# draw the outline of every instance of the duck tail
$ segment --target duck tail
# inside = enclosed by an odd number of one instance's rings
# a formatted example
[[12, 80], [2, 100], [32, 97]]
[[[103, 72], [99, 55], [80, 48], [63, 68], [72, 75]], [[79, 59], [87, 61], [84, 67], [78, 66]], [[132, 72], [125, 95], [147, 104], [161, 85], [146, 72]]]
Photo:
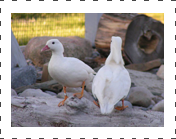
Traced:
[[89, 73], [89, 77], [86, 81], [85, 83], [86, 89], [86, 91], [91, 92], [92, 92], [92, 83], [95, 76], [94, 73]]
[[114, 105], [106, 103], [107, 104], [100, 104], [100, 109], [102, 114], [109, 114], [113, 111], [114, 107]]

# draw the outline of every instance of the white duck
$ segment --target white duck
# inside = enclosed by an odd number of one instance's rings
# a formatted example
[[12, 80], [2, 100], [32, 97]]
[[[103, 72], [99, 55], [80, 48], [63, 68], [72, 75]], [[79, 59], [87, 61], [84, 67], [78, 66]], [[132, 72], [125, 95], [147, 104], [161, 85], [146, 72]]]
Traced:
[[94, 102], [97, 106], [100, 106], [101, 113], [104, 114], [109, 114], [113, 111], [115, 104], [122, 100], [122, 107], [116, 107], [116, 109], [121, 110], [122, 110], [129, 106], [124, 106], [124, 99], [128, 94], [130, 88], [131, 82], [131, 80], [128, 72], [125, 68], [124, 66], [124, 62], [122, 58], [121, 50], [122, 40], [120, 37], [116, 37], [112, 36], [110, 48], [111, 51], [108, 57], [105, 62], [105, 64], [98, 72], [95, 77], [93, 81], [92, 90], [93, 95], [97, 100], [98, 98], [98, 103]]
[[52, 39], [48, 41], [47, 40], [46, 46], [40, 51], [44, 51], [49, 49], [52, 51], [52, 55], [48, 65], [48, 69], [49, 73], [52, 78], [60, 83], [63, 87], [65, 97], [64, 100], [59, 103], [58, 106], [62, 106], [68, 97], [66, 93], [66, 87], [81, 87], [82, 85], [82, 89], [81, 93], [76, 93], [72, 95], [82, 98], [83, 96], [84, 90], [84, 86], [92, 80], [93, 80], [94, 74], [95, 74], [94, 70], [87, 65], [83, 62], [76, 58], [72, 57], [64, 57], [63, 55], [64, 49], [62, 43], [57, 39]]

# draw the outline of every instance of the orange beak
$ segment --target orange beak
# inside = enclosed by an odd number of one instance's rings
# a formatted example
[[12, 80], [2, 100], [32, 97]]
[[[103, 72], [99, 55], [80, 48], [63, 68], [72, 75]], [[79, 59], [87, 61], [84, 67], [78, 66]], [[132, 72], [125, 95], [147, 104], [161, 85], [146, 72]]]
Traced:
[[50, 49], [47, 44], [46, 46], [42, 48], [41, 52], [46, 50]]

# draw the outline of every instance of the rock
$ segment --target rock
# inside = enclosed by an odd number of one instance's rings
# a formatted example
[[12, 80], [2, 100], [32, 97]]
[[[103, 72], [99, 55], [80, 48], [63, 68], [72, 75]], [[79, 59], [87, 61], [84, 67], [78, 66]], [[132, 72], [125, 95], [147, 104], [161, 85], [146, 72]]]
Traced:
[[85, 60], [84, 58], [83, 62], [88, 65], [92, 68], [98, 67], [98, 63], [96, 62], [94, 58], [90, 57], [85, 57]]
[[58, 84], [58, 82], [54, 80], [49, 81], [40, 83], [36, 83], [32, 85], [25, 86], [17, 88], [14, 90], [18, 93], [20, 93], [27, 89], [31, 88], [32, 89], [40, 89], [44, 91], [51, 91], [56, 93], [61, 92], [63, 88], [62, 85]]
[[25, 50], [26, 46], [20, 46], [21, 52], [22, 50], [23, 55], [25, 55]]
[[[132, 104], [128, 101], [124, 100], [124, 105], [127, 106], [129, 107], [127, 108], [132, 108]], [[120, 106], [122, 106], [122, 102], [120, 100], [115, 106], [115, 107]]]
[[128, 108], [123, 111], [114, 110], [111, 115], [101, 115], [99, 107], [95, 106], [93, 102], [89, 100], [84, 97], [81, 100], [76, 97], [69, 97], [65, 103], [65, 105], [61, 107], [57, 106], [59, 102], [63, 100], [53, 96], [47, 97], [20, 97], [12, 96], [11, 103], [12, 103], [11, 114], [11, 121], [12, 127], [50, 127], [150, 127], [157, 127], [164, 126], [164, 113], [150, 110], [146, 112], [135, 107], [130, 109]]
[[12, 31], [11, 32], [11, 68], [18, 67], [23, 67], [27, 65], [26, 61], [25, 60], [23, 53], [22, 53], [18, 43]]
[[156, 73], [158, 77], [161, 77], [159, 78], [164, 79], [164, 65], [161, 65], [157, 73]]
[[146, 107], [149, 107], [152, 103], [152, 98], [154, 97], [152, 93], [147, 89], [143, 87], [132, 87], [130, 90], [129, 94], [126, 99], [134, 105]]
[[19, 96], [24, 97], [50, 97], [51, 95], [43, 92], [42, 90], [38, 89], [28, 89], [24, 90], [21, 94], [20, 92]]
[[161, 95], [159, 96], [155, 96], [151, 99], [154, 101], [154, 105], [155, 104], [164, 99]]
[[[81, 87], [77, 88], [75, 88], [67, 87], [66, 90], [68, 96], [73, 96], [74, 93], [78, 93], [82, 91], [82, 88]], [[93, 102], [94, 101], [93, 97], [91, 93], [86, 91], [85, 89], [84, 91], [84, 95], [82, 96]], [[64, 92], [60, 92], [62, 93], [58, 93], [57, 97], [59, 98], [63, 98], [64, 100]]]
[[13, 89], [11, 89], [11, 96], [17, 96], [17, 94], [15, 90]]
[[136, 87], [142, 87], [146, 88], [151, 91], [152, 94], [157, 95], [162, 95], [160, 94], [164, 93], [164, 80], [161, 79], [157, 77], [158, 76], [151, 73], [138, 71], [127, 69], [129, 72], [131, 79], [132, 83], [134, 83]]
[[36, 81], [36, 74], [35, 67], [33, 66], [24, 66], [26, 67], [22, 67], [12, 68], [11, 71], [11, 88], [15, 89], [16, 88], [23, 86], [31, 85], [35, 83]]
[[84, 60], [85, 57], [90, 57], [92, 53], [93, 48], [92, 50], [91, 44], [88, 40], [78, 37], [34, 37], [36, 38], [32, 38], [28, 43], [25, 50], [25, 55], [26, 59], [30, 58], [36, 66], [42, 67], [44, 63], [45, 63], [49, 62], [51, 55], [51, 51], [45, 51], [41, 53], [41, 49], [45, 46], [47, 41], [50, 39], [59, 39], [62, 44], [63, 44], [64, 48], [64, 56], [69, 57], [75, 57], [81, 60]]
[[52, 96], [57, 96], [57, 94], [51, 91], [46, 91], [44, 92]]
[[157, 111], [165, 112], [164, 111], [164, 100], [162, 100], [155, 105], [154, 106], [152, 109], [152, 110]]

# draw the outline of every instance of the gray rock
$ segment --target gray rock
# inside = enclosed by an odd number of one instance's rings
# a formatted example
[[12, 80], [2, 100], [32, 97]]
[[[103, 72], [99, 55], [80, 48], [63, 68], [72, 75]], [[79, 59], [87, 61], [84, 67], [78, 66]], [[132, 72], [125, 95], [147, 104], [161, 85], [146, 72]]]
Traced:
[[57, 96], [57, 94], [51, 91], [45, 91], [45, 93], [46, 93], [53, 96]]
[[[132, 108], [132, 104], [128, 101], [125, 100], [124, 103], [125, 106], [128, 106], [128, 108]], [[122, 106], [122, 101], [119, 101], [115, 106], [115, 107], [120, 106], [118, 107]]]
[[160, 94], [164, 93], [164, 80], [158, 77], [157, 76], [157, 75], [151, 73], [138, 71], [127, 69], [129, 72], [131, 79], [132, 83], [134, 83], [136, 87], [142, 87], [146, 88], [152, 92], [152, 94], [157, 95], [162, 95]]
[[128, 108], [123, 111], [114, 110], [111, 115], [101, 115], [99, 107], [95, 106], [93, 102], [89, 100], [84, 97], [81, 100], [76, 97], [69, 97], [65, 103], [65, 105], [60, 107], [57, 106], [59, 102], [64, 100], [53, 96], [47, 97], [20, 97], [12, 96], [11, 102], [12, 104], [11, 115], [11, 119], [12, 127], [16, 126], [27, 127], [54, 127], [52, 126], [59, 127], [115, 127], [155, 127], [164, 126], [164, 113], [155, 111], [143, 111], [138, 108], [134, 108], [128, 109]]
[[157, 111], [165, 112], [164, 111], [164, 100], [162, 100], [155, 105], [154, 106], [152, 109], [152, 110]]
[[130, 91], [126, 99], [134, 105], [146, 107], [149, 107], [152, 103], [152, 98], [154, 98], [153, 94], [147, 89], [143, 87], [132, 87], [130, 90]]
[[[78, 93], [82, 91], [82, 88], [81, 87], [77, 88], [66, 87], [68, 88], [66, 88], [67, 96], [73, 96], [74, 93]], [[91, 93], [86, 91], [85, 89], [84, 91], [84, 95], [82, 96], [93, 102], [94, 100]], [[65, 99], [64, 98], [64, 92], [63, 91], [56, 96], [59, 98]]]
[[11, 89], [11, 96], [18, 96], [15, 90], [13, 89]]
[[33, 66], [26, 66], [24, 67], [12, 68], [11, 71], [11, 88], [15, 89], [16, 88], [23, 86], [31, 85], [35, 83], [36, 81], [36, 74], [35, 67]]
[[24, 97], [50, 97], [51, 95], [43, 92], [41, 89], [28, 89], [24, 90], [21, 94], [20, 92], [19, 96]]
[[11, 68], [13, 68], [17, 66], [22, 67], [26, 66], [27, 64], [23, 54], [15, 37], [12, 31], [11, 32]]

